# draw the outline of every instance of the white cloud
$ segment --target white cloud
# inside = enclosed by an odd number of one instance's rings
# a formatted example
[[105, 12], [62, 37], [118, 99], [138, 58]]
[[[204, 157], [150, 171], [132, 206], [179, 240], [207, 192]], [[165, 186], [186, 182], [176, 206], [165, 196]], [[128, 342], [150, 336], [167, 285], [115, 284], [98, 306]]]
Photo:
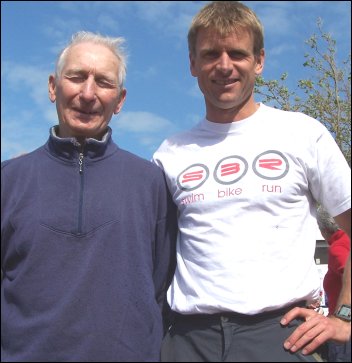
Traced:
[[290, 51], [294, 51], [296, 48], [296, 47], [290, 44], [282, 44], [282, 43], [278, 45], [273, 47], [266, 52], [268, 57], [279, 56], [285, 53]]
[[48, 81], [49, 71], [42, 68], [30, 65], [26, 65], [9, 62], [3, 62], [2, 65], [3, 70], [2, 74], [2, 78], [4, 82], [4, 85], [14, 90], [21, 90], [21, 92], [26, 92], [25, 87], [31, 88], [29, 94], [36, 103], [40, 105], [44, 104], [48, 102], [48, 90], [47, 85]]
[[140, 78], [147, 79], [155, 77], [157, 74], [157, 70], [155, 66], [150, 66], [144, 70], [138, 70], [140, 69], [134, 70], [134, 71], [133, 75], [137, 78]]
[[55, 106], [49, 101], [47, 84], [49, 72], [39, 66], [27, 65], [4, 61], [2, 65], [2, 114], [1, 118], [2, 140], [1, 146], [2, 158], [7, 159], [23, 153], [31, 151], [43, 144], [46, 140], [49, 134], [48, 128], [57, 122], [57, 117]]
[[173, 123], [165, 118], [149, 112], [143, 111], [123, 111], [116, 118], [112, 120], [114, 127], [121, 131], [135, 133], [140, 134], [138, 133], [156, 134], [160, 132], [165, 132], [165, 130], [171, 130], [175, 128]]
[[148, 23], [157, 30], [159, 31], [160, 35], [176, 37], [184, 41], [190, 24], [193, 17], [197, 12], [206, 2], [202, 1], [186, 1], [188, 2], [180, 1], [137, 1], [133, 3], [135, 4], [137, 16]]
[[[149, 159], [153, 153], [158, 147], [164, 139], [175, 133], [179, 130], [175, 124], [169, 120], [153, 113], [144, 111], [122, 111], [119, 115], [112, 120], [110, 124], [112, 128], [116, 131], [115, 135], [117, 136], [118, 144], [123, 145], [122, 147], [133, 152], [141, 146], [145, 148], [145, 151], [143, 157]], [[127, 144], [125, 140], [129, 140]]]
[[4, 117], [2, 114], [1, 131], [2, 135], [1, 142], [1, 155], [3, 160], [18, 156], [18, 155], [32, 151], [42, 145], [47, 139], [49, 135], [49, 129], [47, 124], [43, 122], [41, 116], [32, 111], [22, 109], [16, 117]]
[[201, 99], [203, 98], [203, 95], [199, 88], [198, 83], [199, 82], [195, 81], [190, 89], [188, 89], [187, 94], [194, 98]]

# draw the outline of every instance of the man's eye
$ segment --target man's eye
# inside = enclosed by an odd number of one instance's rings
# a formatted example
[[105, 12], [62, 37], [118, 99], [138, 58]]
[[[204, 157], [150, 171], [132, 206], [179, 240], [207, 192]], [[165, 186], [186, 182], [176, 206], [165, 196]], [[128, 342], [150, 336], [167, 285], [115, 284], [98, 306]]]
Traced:
[[114, 84], [106, 80], [96, 80], [97, 85], [104, 88], [113, 88], [115, 87]]
[[242, 53], [238, 52], [230, 52], [229, 55], [232, 59], [242, 59], [246, 57], [246, 55]]
[[214, 51], [210, 51], [212, 52], [208, 52], [204, 54], [204, 58], [209, 59], [213, 59], [218, 57], [218, 53]]
[[67, 78], [71, 81], [77, 83], [82, 82], [84, 81], [84, 77], [82, 76], [68, 76]]
[[96, 80], [96, 83], [100, 86], [105, 87], [109, 85], [108, 82], [107, 82], [104, 80]]

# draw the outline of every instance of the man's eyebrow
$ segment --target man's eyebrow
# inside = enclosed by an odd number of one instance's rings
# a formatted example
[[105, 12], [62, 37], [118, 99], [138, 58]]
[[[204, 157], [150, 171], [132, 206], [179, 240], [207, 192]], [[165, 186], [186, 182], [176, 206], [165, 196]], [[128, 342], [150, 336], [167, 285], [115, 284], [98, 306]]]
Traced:
[[79, 74], [80, 75], [84, 75], [88, 73], [88, 72], [85, 71], [81, 69], [73, 68], [72, 69], [68, 69], [64, 74], [69, 75], [75, 75]]
[[[94, 78], [100, 80], [104, 80], [110, 83], [115, 84], [117, 83], [116, 79], [112, 78], [114, 77], [103, 73], [99, 73], [94, 75]], [[85, 76], [90, 73], [89, 72], [82, 69], [74, 68], [70, 69], [68, 69], [65, 73], [65, 75], [69, 76], [72, 75], [80, 75]]]

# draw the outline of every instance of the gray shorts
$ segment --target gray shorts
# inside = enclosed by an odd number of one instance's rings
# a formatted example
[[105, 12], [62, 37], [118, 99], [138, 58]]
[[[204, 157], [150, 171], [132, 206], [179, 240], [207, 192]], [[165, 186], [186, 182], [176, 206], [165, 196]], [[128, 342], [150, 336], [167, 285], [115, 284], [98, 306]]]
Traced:
[[[304, 355], [299, 352], [293, 353], [284, 349], [283, 344], [286, 338], [301, 324], [302, 320], [296, 320], [285, 326], [280, 325], [280, 321], [283, 315], [293, 307], [291, 306], [277, 311], [258, 314], [253, 316], [234, 313], [214, 314], [210, 315], [206, 314], [185, 315], [175, 314], [173, 322], [170, 326], [163, 340], [161, 355], [161, 362], [311, 362], [324, 361], [319, 353]], [[302, 304], [296, 304], [295, 306], [302, 306]]]

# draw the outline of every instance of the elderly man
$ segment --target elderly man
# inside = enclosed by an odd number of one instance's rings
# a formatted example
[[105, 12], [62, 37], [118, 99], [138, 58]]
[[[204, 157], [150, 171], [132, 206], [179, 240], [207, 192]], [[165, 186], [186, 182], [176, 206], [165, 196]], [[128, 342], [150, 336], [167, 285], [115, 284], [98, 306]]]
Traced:
[[163, 333], [162, 314], [165, 293], [173, 273], [176, 226], [175, 208], [169, 196], [162, 171], [155, 165], [119, 148], [111, 138], [112, 130], [108, 125], [113, 115], [120, 113], [127, 93], [123, 86], [126, 70], [125, 56], [121, 48], [123, 38], [110, 38], [87, 32], [78, 32], [59, 56], [55, 75], [49, 76], [49, 99], [56, 104], [59, 124], [51, 128], [48, 142], [38, 149], [21, 157], [2, 163], [2, 190], [1, 241], [3, 279], [1, 287], [2, 361], [158, 361]]

